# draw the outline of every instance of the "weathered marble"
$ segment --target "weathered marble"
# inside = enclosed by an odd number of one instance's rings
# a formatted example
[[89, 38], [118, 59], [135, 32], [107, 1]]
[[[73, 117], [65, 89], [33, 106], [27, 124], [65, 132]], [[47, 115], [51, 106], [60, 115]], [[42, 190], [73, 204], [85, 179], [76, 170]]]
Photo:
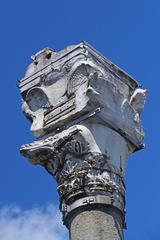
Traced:
[[[24, 77], [19, 83], [19, 87], [23, 100], [22, 109], [25, 115], [31, 121], [31, 130], [36, 137], [36, 141], [30, 144], [26, 144], [22, 146], [20, 151], [33, 164], [38, 164], [43, 166], [56, 180], [58, 184], [58, 190], [60, 197], [60, 208], [63, 214], [63, 220], [67, 227], [73, 227], [75, 223], [73, 218], [72, 225], [67, 224], [76, 214], [75, 220], [81, 218], [87, 219], [93, 214], [82, 213], [78, 215], [75, 213], [84, 207], [87, 211], [91, 206], [92, 210], [103, 207], [104, 211], [100, 212], [104, 217], [104, 225], [106, 226], [107, 222], [113, 224], [113, 216], [106, 215], [108, 209], [112, 209], [113, 215], [119, 213], [118, 222], [122, 229], [125, 225], [124, 215], [125, 207], [125, 194], [124, 175], [129, 154], [143, 148], [142, 141], [144, 136], [144, 132], [140, 120], [140, 115], [143, 109], [147, 93], [147, 91], [140, 88], [138, 84], [134, 79], [103, 56], [85, 42], [81, 42], [80, 44], [71, 46], [59, 52], [46, 48], [31, 57], [33, 61], [29, 66]], [[102, 239], [122, 239], [122, 235], [117, 233], [119, 237], [100, 238]], [[81, 239], [73, 237], [72, 240]], [[96, 237], [94, 239], [101, 239]]]

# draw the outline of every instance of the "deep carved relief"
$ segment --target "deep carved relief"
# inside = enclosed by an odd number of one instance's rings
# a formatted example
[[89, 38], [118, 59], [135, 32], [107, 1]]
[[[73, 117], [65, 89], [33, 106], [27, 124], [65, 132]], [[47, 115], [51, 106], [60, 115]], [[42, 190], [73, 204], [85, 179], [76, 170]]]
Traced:
[[125, 203], [125, 188], [123, 180], [127, 159], [129, 154], [136, 150], [141, 149], [141, 142], [144, 136], [143, 128], [140, 121], [140, 115], [146, 99], [147, 91], [140, 88], [135, 80], [108, 60], [103, 57], [87, 44], [83, 42], [78, 45], [71, 46], [57, 53], [51, 49], [45, 49], [36, 54], [33, 58], [33, 62], [28, 68], [25, 77], [20, 81], [19, 86], [23, 99], [22, 109], [27, 118], [31, 121], [31, 130], [37, 138], [35, 142], [22, 146], [21, 152], [33, 164], [38, 164], [43, 166], [56, 180], [58, 184], [58, 190], [61, 201], [61, 210], [66, 217], [68, 205], [72, 209], [74, 203], [80, 199], [88, 198], [80, 203], [78, 201], [78, 206], [89, 201], [88, 196], [100, 196], [96, 201], [100, 204], [108, 204], [118, 208], [123, 214]]
[[113, 197], [113, 199], [117, 198], [121, 205], [123, 211], [124, 204], [125, 188], [123, 182], [123, 177], [122, 172], [113, 165], [111, 160], [109, 156], [102, 154], [97, 145], [90, 131], [86, 127], [79, 125], [75, 125], [75, 126], [61, 132], [53, 137], [50, 137], [44, 140], [37, 141], [31, 144], [24, 145], [21, 149], [21, 153], [25, 156], [27, 156], [32, 164], [39, 164], [45, 167], [48, 172], [55, 178], [58, 183], [58, 187], [57, 189], [61, 197], [63, 203], [72, 203], [76, 198], [94, 195], [98, 193], [109, 195]]

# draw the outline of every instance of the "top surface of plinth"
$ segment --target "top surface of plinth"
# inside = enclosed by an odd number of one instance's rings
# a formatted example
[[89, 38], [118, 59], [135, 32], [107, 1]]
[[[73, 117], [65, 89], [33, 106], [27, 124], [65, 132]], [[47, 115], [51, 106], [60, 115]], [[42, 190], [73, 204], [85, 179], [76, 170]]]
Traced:
[[84, 53], [85, 53], [86, 58], [89, 57], [97, 59], [102, 65], [114, 74], [116, 74], [119, 79], [120, 80], [124, 81], [127, 85], [134, 89], [134, 88], [138, 87], [138, 82], [123, 70], [114, 64], [109, 60], [106, 58], [86, 42], [82, 40], [82, 42], [76, 45], [73, 45], [69, 46], [62, 50], [57, 52], [50, 48], [46, 48], [40, 51], [31, 57], [33, 61], [29, 66], [24, 77], [19, 81], [18, 85], [20, 89], [21, 92], [23, 92], [28, 88], [26, 87], [31, 88], [29, 87], [37, 84], [33, 83], [35, 79], [36, 78], [37, 78], [47, 71], [47, 69], [51, 67], [56, 70], [58, 67], [61, 68], [63, 64], [73, 58]]

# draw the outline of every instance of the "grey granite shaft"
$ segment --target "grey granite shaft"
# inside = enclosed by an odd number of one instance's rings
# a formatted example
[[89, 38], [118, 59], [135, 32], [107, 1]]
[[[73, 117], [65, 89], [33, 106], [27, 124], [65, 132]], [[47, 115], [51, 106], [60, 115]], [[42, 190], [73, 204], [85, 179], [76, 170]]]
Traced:
[[71, 222], [70, 227], [70, 240], [123, 240], [123, 233], [121, 219], [120, 215], [118, 211], [114, 211], [114, 209], [109, 209], [108, 211], [98, 210], [83, 211], [74, 216], [74, 217]]

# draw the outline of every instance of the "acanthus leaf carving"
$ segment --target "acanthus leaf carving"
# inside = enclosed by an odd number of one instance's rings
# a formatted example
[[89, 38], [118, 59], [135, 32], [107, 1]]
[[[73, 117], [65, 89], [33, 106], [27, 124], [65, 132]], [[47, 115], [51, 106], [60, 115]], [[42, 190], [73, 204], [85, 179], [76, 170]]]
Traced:
[[55, 177], [58, 184], [58, 188], [57, 189], [60, 195], [62, 200], [67, 202], [74, 197], [78, 197], [80, 195], [86, 196], [100, 192], [104, 195], [107, 191], [111, 194], [119, 195], [122, 202], [123, 200], [125, 189], [122, 180], [123, 177], [121, 172], [112, 165], [110, 157], [101, 153], [101, 152], [97, 146], [91, 133], [85, 126], [77, 125], [61, 132], [61, 133], [47, 139], [38, 141], [31, 145], [24, 145], [21, 149], [21, 153], [29, 158], [33, 164], [39, 164], [45, 167], [48, 172]]
[[83, 41], [81, 44], [71, 46], [59, 52], [47, 48], [37, 53], [33, 58], [33, 62], [29, 67], [24, 78], [18, 83], [23, 100], [22, 108], [25, 115], [31, 122], [31, 130], [37, 139], [34, 143], [23, 145], [20, 152], [33, 164], [38, 164], [44, 167], [56, 180], [58, 184], [57, 189], [59, 193], [61, 201], [61, 211], [66, 215], [63, 211], [63, 206], [70, 206], [80, 199], [84, 198], [87, 202], [90, 196], [101, 204], [106, 203], [118, 208], [124, 215], [125, 199], [125, 195], [124, 174], [128, 155], [142, 147], [141, 142], [144, 136], [144, 132], [140, 120], [140, 114], [143, 108], [145, 101], [147, 92], [139, 87], [137, 82], [126, 73], [101, 55], [89, 45]]

